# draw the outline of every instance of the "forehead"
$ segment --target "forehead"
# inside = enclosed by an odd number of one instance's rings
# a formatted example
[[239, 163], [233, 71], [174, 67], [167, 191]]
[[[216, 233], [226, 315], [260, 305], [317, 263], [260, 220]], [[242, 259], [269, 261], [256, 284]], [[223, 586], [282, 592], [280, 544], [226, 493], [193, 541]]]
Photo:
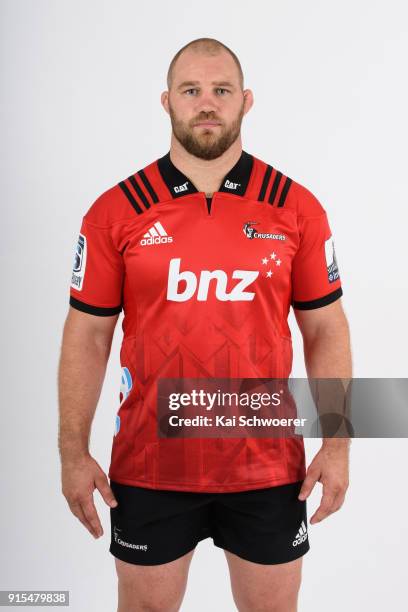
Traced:
[[226, 80], [239, 84], [239, 72], [234, 60], [230, 54], [223, 49], [215, 55], [211, 55], [201, 52], [193, 51], [188, 49], [179, 56], [173, 69], [173, 86], [177, 87], [178, 84], [184, 81], [199, 81], [203, 84], [211, 82], [213, 80]]

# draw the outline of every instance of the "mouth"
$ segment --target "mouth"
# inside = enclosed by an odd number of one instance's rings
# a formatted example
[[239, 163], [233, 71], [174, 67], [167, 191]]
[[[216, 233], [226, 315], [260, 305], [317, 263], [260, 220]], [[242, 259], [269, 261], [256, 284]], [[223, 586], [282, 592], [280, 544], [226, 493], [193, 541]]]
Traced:
[[194, 127], [216, 127], [222, 125], [218, 122], [210, 121], [205, 121], [194, 124]]

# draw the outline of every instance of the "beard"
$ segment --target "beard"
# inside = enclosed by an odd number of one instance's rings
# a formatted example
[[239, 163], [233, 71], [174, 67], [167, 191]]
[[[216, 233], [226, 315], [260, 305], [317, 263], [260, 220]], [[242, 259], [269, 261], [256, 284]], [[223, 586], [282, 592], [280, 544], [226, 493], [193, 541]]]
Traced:
[[239, 137], [244, 111], [244, 104], [243, 104], [236, 118], [232, 121], [230, 125], [226, 126], [221, 122], [221, 126], [217, 128], [221, 133], [217, 135], [214, 129], [200, 128], [201, 134], [195, 134], [193, 125], [201, 121], [219, 121], [212, 111], [208, 113], [202, 113], [196, 118], [187, 124], [176, 116], [170, 104], [169, 105], [169, 112], [174, 136], [187, 152], [196, 157], [205, 160], [212, 160], [221, 156], [235, 141]]

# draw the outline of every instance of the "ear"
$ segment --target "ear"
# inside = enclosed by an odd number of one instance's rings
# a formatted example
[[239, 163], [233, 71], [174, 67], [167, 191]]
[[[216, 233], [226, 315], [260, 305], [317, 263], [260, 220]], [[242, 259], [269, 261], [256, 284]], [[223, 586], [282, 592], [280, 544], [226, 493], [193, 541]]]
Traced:
[[169, 97], [169, 93], [168, 91], [164, 91], [161, 95], [161, 103], [166, 112], [169, 114], [169, 103], [168, 101]]
[[244, 114], [245, 114], [250, 110], [253, 105], [254, 101], [254, 98], [252, 90], [248, 89], [244, 89], [246, 90], [243, 90], [244, 102]]

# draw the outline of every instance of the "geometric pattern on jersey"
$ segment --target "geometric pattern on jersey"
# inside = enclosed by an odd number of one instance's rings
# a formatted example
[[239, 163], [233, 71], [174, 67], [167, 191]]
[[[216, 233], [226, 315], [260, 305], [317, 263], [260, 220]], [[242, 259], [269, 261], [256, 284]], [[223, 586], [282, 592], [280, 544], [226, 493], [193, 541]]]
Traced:
[[81, 241], [77, 250], [86, 266], [73, 274], [70, 295], [70, 306], [94, 316], [114, 316], [124, 312], [120, 364], [127, 371], [132, 384], [128, 394], [118, 393], [117, 424], [113, 438], [109, 477], [119, 483], [153, 488], [203, 492], [231, 492], [298, 482], [306, 476], [303, 438], [159, 438], [157, 434], [157, 383], [160, 378], [286, 378], [290, 375], [293, 357], [291, 335], [287, 320], [290, 308], [306, 310], [323, 307], [342, 297], [342, 289], [333, 239], [326, 212], [317, 198], [305, 187], [271, 165], [242, 150], [240, 158], [223, 179], [210, 202], [173, 163], [169, 152], [101, 194], [84, 215], [80, 229]]

